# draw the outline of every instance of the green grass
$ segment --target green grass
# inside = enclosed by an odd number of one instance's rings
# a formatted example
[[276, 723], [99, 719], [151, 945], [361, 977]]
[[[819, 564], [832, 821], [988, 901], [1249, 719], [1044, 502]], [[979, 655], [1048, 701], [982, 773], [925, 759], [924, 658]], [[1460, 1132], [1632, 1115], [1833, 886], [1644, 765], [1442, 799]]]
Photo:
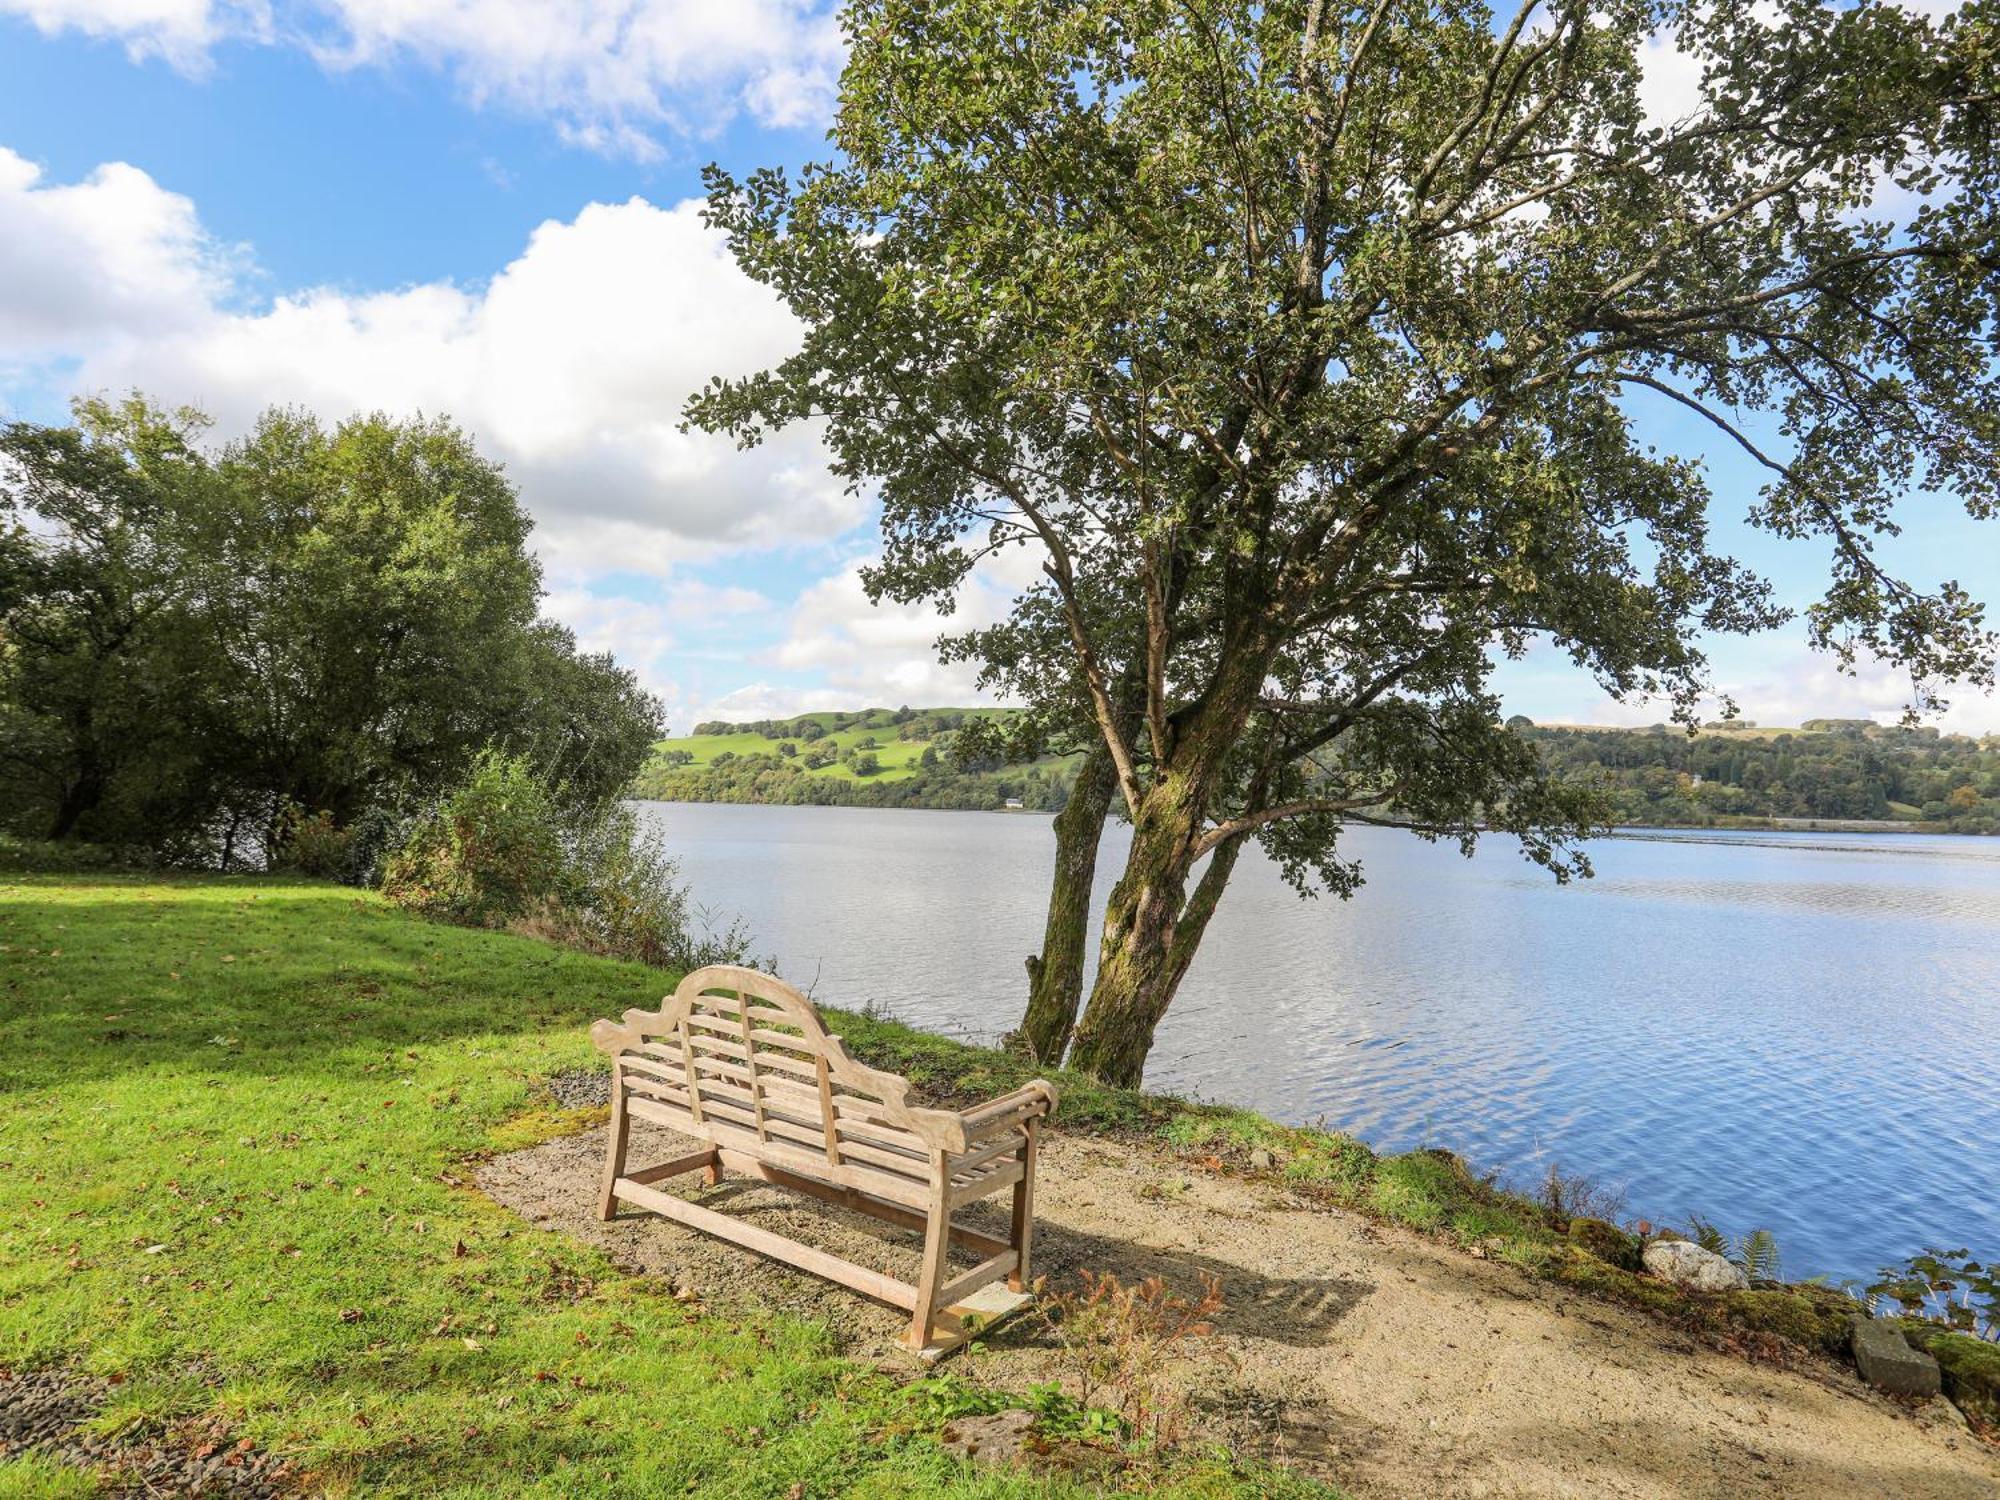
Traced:
[[[424, 924], [344, 887], [279, 880], [75, 876], [0, 879], [0, 1368], [65, 1363], [121, 1380], [99, 1426], [156, 1428], [205, 1415], [304, 1466], [328, 1491], [391, 1495], [1050, 1496], [1084, 1492], [1059, 1481], [974, 1474], [943, 1454], [918, 1403], [889, 1377], [839, 1358], [823, 1328], [779, 1316], [724, 1316], [677, 1303], [657, 1280], [623, 1275], [598, 1252], [519, 1222], [469, 1187], [467, 1158], [581, 1125], [550, 1109], [539, 1079], [590, 1059], [586, 1022], [658, 1000], [668, 981], [656, 971], [569, 953], [524, 938]], [[1015, 1066], [988, 1052], [982, 1065], [879, 1020], [840, 1018], [859, 1047], [951, 1089]], [[1326, 1492], [1272, 1473], [1240, 1473], [1220, 1458], [1193, 1457], [1137, 1472], [1148, 1494], [1212, 1496]], [[0, 1464], [0, 1494], [88, 1493], [76, 1472], [28, 1459]], [[1073, 1102], [1084, 1120], [1144, 1125], [1161, 1106], [1087, 1090]]]

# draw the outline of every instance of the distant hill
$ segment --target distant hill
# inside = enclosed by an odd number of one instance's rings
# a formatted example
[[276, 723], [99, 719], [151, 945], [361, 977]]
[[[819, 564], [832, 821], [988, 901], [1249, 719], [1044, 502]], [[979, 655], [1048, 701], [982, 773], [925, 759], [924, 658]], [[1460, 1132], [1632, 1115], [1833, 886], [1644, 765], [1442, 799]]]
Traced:
[[659, 740], [634, 789], [634, 795], [653, 799], [798, 805], [858, 805], [1003, 810], [1016, 803], [1026, 810], [1057, 811], [1067, 799], [1076, 757], [1049, 756], [1015, 765], [973, 746], [969, 726], [1004, 723], [1016, 710], [989, 708], [905, 708], [811, 713], [784, 720], [700, 723], [690, 735]]
[[[1849, 719], [1818, 718], [1796, 728], [1731, 721], [1708, 724], [1693, 736], [1664, 724], [1642, 727], [1540, 725], [1517, 721], [1560, 775], [1606, 784], [1618, 824], [1632, 826], [1771, 826], [1799, 820], [1876, 823], [1925, 831], [2000, 833], [2000, 735], [1978, 739]], [[700, 724], [691, 735], [660, 740], [634, 788], [634, 796], [667, 800], [953, 808], [1057, 810], [1066, 800], [1078, 757], [1050, 756], [1014, 765], [991, 753], [974, 725], [1002, 728], [1015, 709], [902, 707], [808, 714], [785, 720]]]

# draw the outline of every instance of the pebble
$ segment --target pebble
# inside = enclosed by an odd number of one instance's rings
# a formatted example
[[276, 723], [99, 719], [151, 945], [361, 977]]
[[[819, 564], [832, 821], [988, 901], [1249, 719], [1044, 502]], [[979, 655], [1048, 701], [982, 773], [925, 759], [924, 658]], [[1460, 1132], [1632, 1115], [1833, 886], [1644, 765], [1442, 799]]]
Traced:
[[610, 1101], [610, 1072], [591, 1068], [568, 1068], [548, 1076], [547, 1085], [559, 1107], [568, 1110], [578, 1110], [608, 1105]]
[[253, 1500], [279, 1496], [287, 1487], [291, 1471], [282, 1460], [254, 1448], [241, 1447], [211, 1424], [186, 1424], [165, 1433], [137, 1430], [110, 1438], [80, 1428], [102, 1409], [110, 1386], [104, 1381], [59, 1366], [28, 1371], [0, 1372], [0, 1458], [33, 1451], [79, 1468], [94, 1470], [103, 1492], [113, 1495], [231, 1495]]

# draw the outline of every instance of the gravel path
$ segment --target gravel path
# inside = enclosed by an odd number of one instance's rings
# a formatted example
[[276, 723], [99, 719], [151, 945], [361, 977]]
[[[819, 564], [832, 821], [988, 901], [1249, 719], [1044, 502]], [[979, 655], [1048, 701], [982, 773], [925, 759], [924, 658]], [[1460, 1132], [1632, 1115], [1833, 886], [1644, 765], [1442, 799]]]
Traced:
[[102, 1492], [113, 1495], [225, 1495], [260, 1500], [286, 1491], [287, 1469], [279, 1460], [256, 1449], [248, 1440], [234, 1440], [211, 1422], [197, 1421], [154, 1433], [128, 1432], [106, 1437], [82, 1427], [102, 1409], [110, 1389], [106, 1382], [58, 1367], [21, 1372], [0, 1371], [0, 1458], [34, 1451], [71, 1465], [96, 1471]]
[[[1504, 1497], [1859, 1500], [1993, 1500], [2000, 1495], [2000, 1452], [1976, 1439], [1944, 1401], [1906, 1412], [1829, 1363], [1779, 1370], [1698, 1347], [1646, 1319], [1356, 1216], [1308, 1207], [1256, 1184], [1192, 1169], [1164, 1154], [1056, 1131], [1047, 1138], [1038, 1185], [1037, 1271], [1059, 1281], [1084, 1267], [1130, 1280], [1156, 1274], [1181, 1291], [1219, 1275], [1225, 1299], [1213, 1360], [1187, 1371], [1205, 1434], [1338, 1480], [1361, 1497], [1498, 1500]], [[662, 1276], [713, 1305], [744, 1299], [827, 1323], [850, 1355], [902, 1368], [901, 1316], [847, 1291], [628, 1207], [609, 1225], [593, 1215], [604, 1133], [594, 1131], [495, 1159], [479, 1170], [480, 1186], [540, 1228], [600, 1245], [631, 1272]], [[711, 1191], [694, 1175], [665, 1186], [774, 1230], [906, 1278], [914, 1273], [916, 1236], [764, 1186], [734, 1179]], [[1031, 1317], [997, 1332], [965, 1372], [1015, 1390], [1055, 1376], [1052, 1357]], [[635, 1164], [693, 1148], [680, 1136], [635, 1124]], [[588, 1104], [586, 1073], [562, 1085]], [[965, 1215], [999, 1226], [989, 1205]]]

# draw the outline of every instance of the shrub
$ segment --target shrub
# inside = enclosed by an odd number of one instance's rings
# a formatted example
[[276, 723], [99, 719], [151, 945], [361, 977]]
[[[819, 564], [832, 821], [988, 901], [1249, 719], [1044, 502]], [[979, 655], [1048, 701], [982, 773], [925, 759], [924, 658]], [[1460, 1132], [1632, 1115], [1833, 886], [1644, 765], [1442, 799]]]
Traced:
[[480, 755], [465, 782], [414, 824], [385, 867], [381, 889], [392, 902], [433, 918], [467, 925], [510, 928], [592, 952], [684, 971], [707, 963], [744, 961], [747, 940], [738, 923], [717, 931], [707, 912], [693, 904], [658, 833], [642, 829], [635, 814], [620, 805], [594, 811], [576, 809], [536, 776], [524, 759], [489, 750]]
[[296, 803], [287, 805], [279, 820], [278, 832], [271, 864], [273, 869], [324, 878], [349, 878], [353, 871], [356, 837], [352, 830], [337, 826], [330, 812], [323, 809], [310, 815]]
[[578, 831], [567, 894], [550, 900], [511, 925], [590, 952], [639, 961], [683, 972], [714, 963], [745, 962], [749, 937], [738, 921], [718, 930], [710, 913], [693, 902], [657, 830], [643, 828], [630, 810], [618, 807]]
[[468, 925], [501, 926], [550, 901], [568, 900], [564, 813], [524, 759], [489, 750], [480, 753], [466, 779], [429, 813], [417, 819], [402, 846], [388, 859], [381, 886], [389, 900], [427, 916]]
[[[1210, 1319], [1223, 1308], [1219, 1279], [1205, 1276], [1201, 1296], [1192, 1299], [1171, 1293], [1157, 1276], [1126, 1287], [1113, 1275], [1079, 1270], [1082, 1292], [1061, 1292], [1048, 1298], [1043, 1315], [1057, 1347], [1060, 1364], [1081, 1389], [1077, 1409], [1088, 1412], [1102, 1396], [1131, 1433], [1163, 1446], [1177, 1440], [1187, 1417], [1187, 1394], [1171, 1379], [1170, 1368], [1195, 1354], [1197, 1344], [1213, 1344], [1214, 1332]], [[1201, 1351], [1212, 1360], [1223, 1355], [1212, 1347]]]
[[1558, 1163], [1551, 1161], [1535, 1196], [1542, 1207], [1546, 1209], [1557, 1229], [1564, 1229], [1570, 1219], [1579, 1217], [1615, 1223], [1625, 1216], [1626, 1200], [1622, 1190], [1606, 1186], [1583, 1174], [1564, 1172]]
[[137, 851], [124, 851], [106, 846], [75, 841], [50, 841], [19, 838], [0, 832], [0, 871], [11, 873], [89, 873], [141, 867]]

